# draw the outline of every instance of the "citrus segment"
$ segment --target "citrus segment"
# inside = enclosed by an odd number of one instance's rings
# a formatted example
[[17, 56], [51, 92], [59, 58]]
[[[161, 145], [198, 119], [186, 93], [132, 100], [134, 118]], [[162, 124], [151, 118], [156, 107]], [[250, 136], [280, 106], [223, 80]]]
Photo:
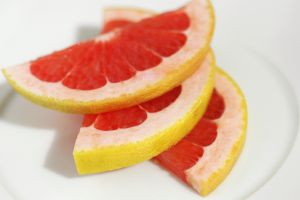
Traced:
[[121, 128], [127, 128], [138, 125], [142, 123], [146, 120], [147, 116], [147, 112], [154, 113], [159, 111], [165, 108], [177, 99], [181, 92], [181, 86], [179, 86], [161, 96], [143, 103], [139, 105], [126, 108], [120, 110], [103, 113], [96, 115], [95, 114], [85, 115], [83, 122], [83, 126], [86, 127], [91, 126], [89, 125], [94, 124], [95, 128], [102, 130], [115, 130]]
[[212, 9], [208, 0], [192, 0], [189, 4], [177, 10], [154, 16], [130, 23], [118, 21], [117, 25], [126, 25], [119, 29], [115, 29], [109, 32], [116, 24], [108, 25], [104, 30], [104, 34], [90, 40], [78, 43], [67, 48], [39, 58], [30, 62], [10, 68], [4, 69], [4, 73], [9, 82], [20, 93], [36, 103], [52, 108], [68, 112], [87, 113], [97, 113], [125, 108], [151, 99], [161, 95], [177, 86], [192, 74], [201, 65], [208, 50], [213, 30], [214, 21]]
[[247, 111], [244, 97], [237, 85], [227, 74], [219, 69], [216, 74], [215, 83], [215, 88], [206, 111], [203, 117], [188, 135], [183, 138], [179, 143], [154, 158], [157, 163], [191, 186], [202, 195], [205, 196], [215, 189], [224, 179], [230, 171], [238, 157], [241, 151], [245, 137], [247, 124]]
[[75, 144], [74, 153], [75, 162], [79, 173], [83, 174], [107, 171], [129, 166], [152, 158], [176, 143], [190, 131], [203, 114], [213, 89], [214, 77], [214, 57], [209, 53], [204, 62], [193, 75], [179, 86], [161, 96], [144, 103], [124, 109], [93, 115], [86, 115]]
[[154, 159], [158, 162], [168, 170], [185, 182], [186, 182], [186, 179], [185, 170], [191, 167], [196, 163], [198, 159], [202, 157], [204, 151], [202, 147], [194, 143], [187, 140], [181, 140], [176, 144], [176, 148], [171, 148], [163, 153]]
[[225, 104], [224, 99], [219, 93], [215, 88], [211, 98], [207, 109], [205, 113], [204, 118], [212, 120], [217, 119], [221, 117], [223, 113], [225, 108]]
[[169, 105], [177, 99], [181, 92], [182, 88], [183, 87], [179, 86], [162, 95], [161, 96], [143, 103], [139, 105], [148, 112], [152, 113], [157, 112], [163, 109]]

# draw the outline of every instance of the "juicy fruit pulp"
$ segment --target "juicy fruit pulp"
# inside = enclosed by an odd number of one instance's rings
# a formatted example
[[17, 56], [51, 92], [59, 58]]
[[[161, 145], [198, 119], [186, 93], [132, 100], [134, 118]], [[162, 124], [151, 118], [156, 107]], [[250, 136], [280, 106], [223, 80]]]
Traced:
[[185, 171], [195, 165], [202, 156], [204, 152], [203, 147], [208, 146], [214, 142], [217, 136], [217, 132], [218, 126], [214, 121], [221, 117], [225, 109], [225, 103], [223, 98], [215, 88], [213, 94], [211, 98], [206, 111], [203, 117], [197, 124], [190, 133], [174, 146], [168, 150], [162, 153], [158, 156], [153, 159], [159, 163], [159, 164], [167, 169], [173, 173], [186, 183], [186, 178]]
[[[168, 57], [176, 53], [186, 43], [187, 37], [183, 32], [189, 28], [190, 20], [186, 13], [182, 11], [176, 11], [159, 15], [142, 21], [138, 23], [133, 23], [127, 26], [120, 31], [116, 31], [110, 40], [101, 40], [97, 41], [93, 40], [80, 43], [68, 48], [38, 59], [32, 62], [30, 68], [32, 74], [42, 81], [53, 82], [61, 82], [65, 86], [73, 89], [88, 90], [96, 89], [104, 86], [108, 82], [115, 83], [127, 80], [134, 76], [139, 71], [143, 71], [154, 67], [160, 64], [163, 58]], [[108, 31], [112, 25], [108, 24]], [[109, 34], [102, 37], [109, 37]]]
[[[177, 10], [146, 18], [129, 23], [123, 20], [109, 24], [104, 34], [87, 41], [79, 43], [70, 47], [39, 58], [36, 60], [2, 70], [4, 75], [15, 90], [35, 103], [51, 108], [67, 112], [84, 114], [106, 112], [129, 107], [150, 100], [163, 94], [179, 85], [194, 73], [204, 60], [209, 48], [214, 26], [214, 17], [212, 8], [209, 0], [192, 0], [189, 4]], [[110, 31], [116, 24], [124, 26], [123, 28]]]
[[101, 113], [97, 115], [85, 115], [83, 122], [83, 127], [87, 127], [93, 124], [94, 127], [99, 130], [112, 130], [129, 128], [135, 126], [139, 125], [145, 121], [147, 117], [147, 113], [154, 113], [160, 111], [168, 106], [177, 99], [181, 92], [181, 86], [179, 86], [161, 96], [139, 105], [134, 106], [120, 110], [105, 113]]

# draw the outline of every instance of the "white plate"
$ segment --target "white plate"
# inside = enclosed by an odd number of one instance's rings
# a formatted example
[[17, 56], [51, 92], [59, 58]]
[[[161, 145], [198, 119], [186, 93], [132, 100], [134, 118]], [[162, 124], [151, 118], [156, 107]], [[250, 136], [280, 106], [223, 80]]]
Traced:
[[[138, 199], [200, 199], [197, 194], [152, 163], [147, 162], [125, 169], [113, 172], [89, 176], [77, 177], [72, 157], [72, 148], [80, 123], [81, 117], [50, 111], [32, 104], [21, 97], [9, 91], [6, 84], [1, 79], [0, 90], [0, 99], [2, 103], [0, 113], [0, 191], [7, 191], [6, 197], [0, 195], [1, 199], [6, 199], [8, 195], [15, 199], [21, 200], [84, 199], [129, 199], [133, 200]], [[221, 37], [222, 33], [227, 36], [230, 29], [226, 29], [225, 22], [218, 24], [216, 36], [214, 44], [219, 65], [228, 71], [240, 85], [245, 93], [248, 102], [249, 112], [249, 124], [248, 135], [245, 148], [237, 164], [232, 172], [221, 186], [206, 199], [210, 200], [225, 199], [235, 200], [244, 199], [262, 186], [278, 169], [283, 162], [292, 146], [297, 133], [298, 113], [298, 106], [293, 93], [287, 81], [270, 61], [262, 54], [242, 44], [232, 44], [233, 38], [229, 39]], [[62, 1], [15, 1], [1, 0], [0, 5], [0, 22], [1, 30], [6, 30], [0, 32], [0, 54], [4, 65], [15, 64], [64, 46], [76, 40], [98, 33], [97, 25], [101, 22], [99, 11], [102, 6], [113, 4], [108, 1], [91, 0], [87, 2], [66, 0]], [[135, 2], [123, 0], [114, 4], [133, 5], [161, 10], [178, 6], [185, 1], [167, 1]], [[227, 8], [224, 4], [215, 2], [217, 11]]]

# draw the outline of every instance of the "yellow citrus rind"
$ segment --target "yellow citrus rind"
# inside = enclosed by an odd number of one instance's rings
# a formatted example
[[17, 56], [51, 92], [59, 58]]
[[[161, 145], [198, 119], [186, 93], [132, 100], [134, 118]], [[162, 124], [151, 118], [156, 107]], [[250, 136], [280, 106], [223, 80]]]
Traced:
[[213, 191], [217, 187], [220, 185], [230, 172], [239, 157], [244, 145], [246, 137], [248, 118], [247, 106], [245, 97], [242, 91], [236, 82], [225, 72], [221, 69], [217, 68], [216, 73], [218, 73], [227, 78], [232, 84], [235, 88], [238, 94], [242, 97], [240, 103], [241, 107], [241, 111], [243, 114], [243, 124], [241, 132], [239, 135], [239, 138], [236, 138], [236, 141], [232, 147], [230, 152], [228, 155], [226, 160], [223, 165], [218, 168], [218, 170], [212, 173], [207, 180], [203, 181], [199, 184], [202, 187], [199, 187], [198, 191], [201, 196], [206, 196]]

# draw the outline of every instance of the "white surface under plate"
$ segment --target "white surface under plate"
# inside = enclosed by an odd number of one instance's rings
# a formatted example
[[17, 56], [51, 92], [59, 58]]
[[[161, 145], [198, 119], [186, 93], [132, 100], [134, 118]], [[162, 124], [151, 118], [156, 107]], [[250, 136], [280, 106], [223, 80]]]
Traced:
[[[5, 199], [30, 200], [57, 200], [64, 199], [81, 200], [85, 199], [94, 200], [103, 199], [116, 200], [123, 199], [138, 200], [169, 199], [177, 200], [201, 199], [196, 193], [151, 162], [145, 162], [129, 168], [107, 173], [79, 177], [76, 172], [72, 156], [72, 149], [81, 121], [81, 116], [63, 114], [36, 106], [11, 91], [1, 75], [0, 83], [0, 199]], [[252, 194], [268, 181], [284, 162], [296, 138], [299, 119], [297, 102], [288, 82], [267, 57], [246, 45], [237, 42], [233, 45], [234, 37], [220, 37], [229, 35], [231, 25], [229, 21], [220, 19], [221, 23], [217, 25], [216, 37], [213, 45], [219, 65], [231, 74], [234, 79], [238, 82], [245, 94], [248, 102], [249, 116], [249, 123], [248, 134], [245, 147], [234, 169], [221, 186], [205, 199], [210, 200], [237, 200], [244, 199]], [[109, 5], [133, 5], [158, 10], [170, 9], [182, 5], [185, 1], [151, 1], [146, 2], [125, 0], [112, 3], [107, 0], [76, 1], [66, 0], [40, 1], [36, 0], [24, 1], [18, 1], [0, 0], [0, 28], [0, 44], [1, 65], [7, 65], [16, 64], [70, 44], [76, 40], [85, 38], [98, 32], [97, 26], [102, 22], [99, 11], [102, 7]], [[217, 12], [226, 10], [226, 4], [215, 2]]]

